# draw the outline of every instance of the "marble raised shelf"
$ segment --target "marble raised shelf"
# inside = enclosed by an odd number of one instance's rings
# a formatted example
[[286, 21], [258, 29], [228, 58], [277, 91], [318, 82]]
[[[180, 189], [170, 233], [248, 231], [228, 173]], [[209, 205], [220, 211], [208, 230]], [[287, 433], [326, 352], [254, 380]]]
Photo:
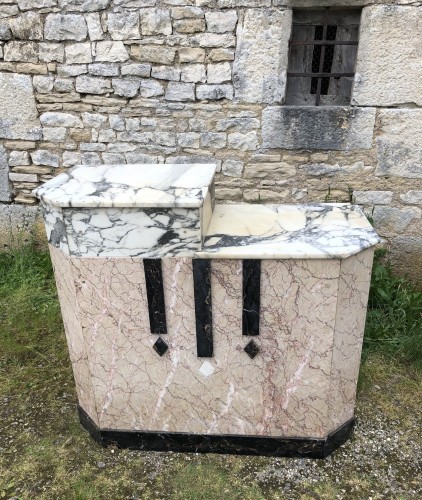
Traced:
[[256, 205], [214, 205], [213, 190], [214, 165], [132, 165], [128, 166], [75, 167], [35, 191], [41, 199], [79, 401], [81, 422], [100, 443], [148, 449], [324, 457], [348, 438], [353, 428], [355, 397], [374, 246], [379, 240], [358, 206], [329, 204], [284, 206]]

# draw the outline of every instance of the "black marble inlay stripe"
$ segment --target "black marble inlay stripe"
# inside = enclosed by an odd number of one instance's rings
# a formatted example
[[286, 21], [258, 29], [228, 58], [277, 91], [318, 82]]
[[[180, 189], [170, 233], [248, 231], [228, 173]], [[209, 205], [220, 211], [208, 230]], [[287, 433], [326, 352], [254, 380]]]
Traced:
[[197, 353], [197, 357], [213, 357], [213, 341], [212, 318], [211, 289], [211, 261], [207, 259], [192, 259], [193, 272], [196, 325]]
[[137, 449], [155, 451], [166, 451], [247, 455], [254, 455], [280, 457], [325, 458], [336, 449], [346, 442], [352, 434], [355, 422], [354, 417], [326, 437], [321, 439], [238, 435], [221, 435], [160, 432], [156, 431], [133, 431], [100, 429], [79, 405], [78, 409], [80, 421], [84, 427], [98, 443], [105, 447], [112, 445], [116, 445], [121, 448]]
[[242, 325], [242, 331], [243, 335], [254, 336], [259, 335], [260, 289], [261, 265], [261, 260], [243, 260], [243, 302]]
[[164, 293], [161, 260], [162, 259], [145, 259], [143, 260], [146, 283], [148, 306], [151, 333], [156, 334], [167, 334]]

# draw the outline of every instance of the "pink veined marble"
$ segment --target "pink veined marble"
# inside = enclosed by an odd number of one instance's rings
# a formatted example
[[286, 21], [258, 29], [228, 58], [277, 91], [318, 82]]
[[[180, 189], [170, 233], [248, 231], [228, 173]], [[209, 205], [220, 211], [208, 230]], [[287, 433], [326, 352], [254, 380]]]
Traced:
[[262, 262], [261, 295], [261, 332], [254, 340], [260, 347], [259, 355], [252, 360], [242, 350], [250, 338], [241, 335], [242, 307], [242, 262], [238, 260], [212, 260], [212, 298], [214, 358], [197, 358], [196, 350], [194, 300], [191, 258], [163, 258], [163, 273], [168, 334], [162, 336], [169, 345], [168, 354], [160, 358], [151, 347], [158, 337], [150, 333], [145, 281], [142, 258], [81, 259], [69, 257], [51, 246], [51, 249], [80, 404], [100, 428], [155, 431], [322, 438], [352, 417], [353, 413], [372, 256], [372, 250], [341, 260], [266, 260]]

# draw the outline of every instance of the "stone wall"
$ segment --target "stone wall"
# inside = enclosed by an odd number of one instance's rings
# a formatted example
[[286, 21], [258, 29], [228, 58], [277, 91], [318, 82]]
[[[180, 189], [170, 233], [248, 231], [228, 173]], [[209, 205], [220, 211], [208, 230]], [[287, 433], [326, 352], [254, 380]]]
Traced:
[[[217, 162], [218, 171], [216, 195], [219, 200], [272, 203], [304, 203], [314, 201], [353, 201], [363, 205], [380, 235], [386, 239], [398, 271], [409, 272], [422, 284], [422, 1], [408, 0], [328, 0], [319, 2], [308, 0], [0, 0], [0, 201], [8, 205], [7, 212], [22, 213], [22, 205], [36, 205], [31, 189], [74, 164], [184, 162]], [[283, 107], [293, 7], [363, 6], [355, 82], [351, 108]]]

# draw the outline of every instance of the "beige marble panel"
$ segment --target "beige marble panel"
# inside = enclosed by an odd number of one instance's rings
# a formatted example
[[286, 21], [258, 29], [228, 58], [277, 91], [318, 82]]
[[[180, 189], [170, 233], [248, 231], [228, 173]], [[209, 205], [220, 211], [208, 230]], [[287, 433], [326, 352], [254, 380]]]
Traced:
[[[150, 333], [145, 281], [142, 258], [79, 259], [66, 257], [58, 250], [51, 248], [80, 403], [101, 428], [178, 432], [282, 436], [323, 437], [353, 415], [354, 402], [372, 254], [371, 250], [345, 260], [262, 260], [261, 293], [261, 324], [259, 337], [242, 336], [242, 260], [212, 260], [212, 298], [214, 353], [213, 358], [197, 358], [196, 343], [192, 263], [190, 258], [170, 258], [162, 260], [168, 334], [160, 336], [169, 344], [169, 350], [161, 357], [151, 348], [159, 336]], [[251, 360], [242, 349], [252, 338], [260, 346], [260, 353]], [[336, 317], [338, 338], [334, 339]], [[337, 304], [340, 271], [340, 298]]]
[[340, 260], [294, 260], [276, 261], [262, 261], [261, 296], [261, 325], [260, 338], [264, 373], [263, 394], [264, 417], [260, 434], [289, 436], [324, 437], [327, 433], [328, 403], [330, 383], [330, 374]]
[[80, 404], [91, 417], [97, 425], [99, 424], [91, 373], [89, 369], [86, 340], [84, 336], [80, 319], [80, 310], [76, 298], [75, 277], [77, 274], [77, 269], [74, 265], [74, 260], [52, 245], [49, 245], [50, 254], [52, 259], [57, 287], [70, 357], [72, 365], [78, 399]]
[[368, 249], [363, 252], [342, 261], [340, 274], [336, 323], [332, 363], [330, 397], [330, 431], [334, 430], [354, 416], [356, 391], [365, 323], [374, 249]]
[[[157, 337], [150, 334], [150, 330], [143, 263], [142, 259], [85, 259], [71, 258], [78, 271], [78, 278], [76, 284], [76, 291], [81, 323], [86, 341], [90, 369], [98, 412], [99, 426], [103, 428], [131, 428], [136, 426], [136, 416], [139, 410], [138, 406], [149, 393], [150, 378], [158, 362], [156, 353], [151, 348]], [[133, 400], [134, 387], [140, 395], [141, 402]], [[144, 366], [150, 367], [148, 372]]]

